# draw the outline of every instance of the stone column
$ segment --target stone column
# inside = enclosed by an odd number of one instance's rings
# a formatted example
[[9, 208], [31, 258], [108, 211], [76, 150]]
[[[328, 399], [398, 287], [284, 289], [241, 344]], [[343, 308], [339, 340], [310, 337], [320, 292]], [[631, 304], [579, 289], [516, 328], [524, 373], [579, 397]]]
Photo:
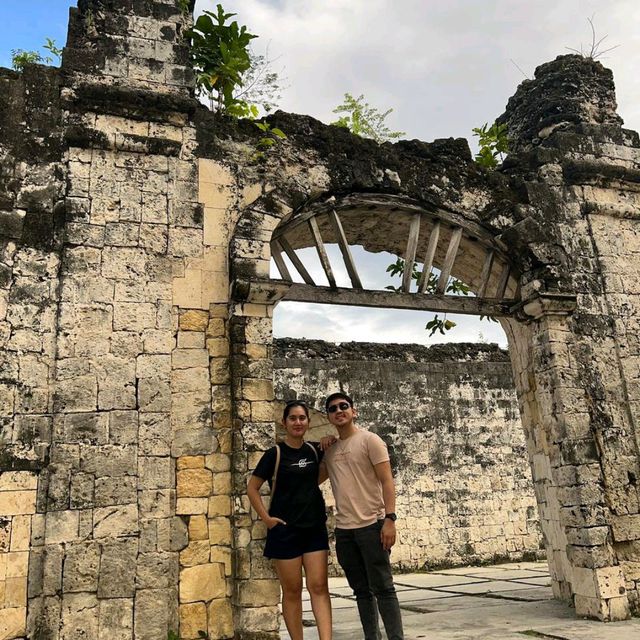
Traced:
[[280, 589], [270, 562], [262, 556], [266, 528], [250, 507], [246, 493], [247, 478], [262, 454], [275, 443], [272, 344], [272, 305], [235, 304], [232, 320], [232, 384], [234, 415], [233, 491], [234, 499], [234, 516], [233, 521], [235, 572], [234, 602], [236, 621], [236, 632], [240, 638], [250, 638], [258, 630], [266, 637], [278, 638], [279, 625], [278, 603], [280, 598]]
[[[501, 235], [521, 261], [523, 310], [530, 323], [526, 328], [512, 328], [512, 349], [524, 419], [528, 427], [535, 481], [557, 596], [573, 597], [577, 614], [606, 620], [623, 619], [638, 608], [640, 524], [637, 486], [639, 470], [635, 360], [638, 352], [636, 336], [640, 280], [636, 273], [640, 264], [633, 248], [640, 210], [635, 183], [640, 173], [640, 154], [637, 135], [622, 129], [615, 111], [615, 97], [611, 73], [596, 62], [576, 56], [564, 56], [539, 68], [533, 81], [523, 82], [501, 119], [508, 125], [512, 152], [503, 170], [522, 185], [526, 200], [517, 223]], [[575, 310], [567, 314], [567, 300], [575, 299]], [[626, 236], [628, 245], [617, 241]]]
[[[189, 122], [195, 106], [186, 45], [180, 34], [190, 21], [173, 0], [143, 0], [134, 3], [111, 0], [87, 0], [71, 11], [69, 38], [63, 56], [62, 106], [67, 148], [64, 238], [61, 269], [51, 453], [37, 507], [45, 513], [44, 533], [34, 544], [39, 561], [31, 566], [28, 637], [157, 640], [178, 629], [179, 551], [187, 545], [187, 524], [176, 509], [176, 458], [187, 452], [179, 446], [179, 428], [190, 429], [200, 455], [213, 454], [215, 444], [210, 425], [186, 421], [175, 425], [174, 392], [194, 390], [176, 380], [187, 371], [208, 371], [208, 355], [203, 344], [178, 334], [179, 310], [174, 306], [172, 282], [190, 256], [202, 254], [202, 217], [198, 202], [193, 129]], [[219, 564], [214, 564], [200, 589], [210, 600], [220, 588]], [[206, 379], [197, 399], [209, 406], [211, 389]], [[209, 438], [198, 438], [200, 426], [208, 429]], [[194, 593], [180, 593], [181, 600], [190, 602]], [[210, 412], [198, 412], [198, 419], [210, 420]]]

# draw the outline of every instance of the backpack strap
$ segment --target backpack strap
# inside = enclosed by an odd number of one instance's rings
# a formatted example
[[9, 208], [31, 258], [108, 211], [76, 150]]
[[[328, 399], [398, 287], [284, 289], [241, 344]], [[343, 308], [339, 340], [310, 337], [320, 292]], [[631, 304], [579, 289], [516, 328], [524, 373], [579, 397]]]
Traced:
[[309, 442], [305, 441], [305, 444], [309, 446], [312, 450], [314, 454], [316, 461], [316, 463], [319, 463], [319, 458], [317, 449]]
[[278, 443], [275, 445], [276, 451], [276, 458], [273, 475], [271, 484], [271, 488], [270, 497], [273, 497], [275, 491], [277, 474], [279, 467], [281, 455], [281, 451]]

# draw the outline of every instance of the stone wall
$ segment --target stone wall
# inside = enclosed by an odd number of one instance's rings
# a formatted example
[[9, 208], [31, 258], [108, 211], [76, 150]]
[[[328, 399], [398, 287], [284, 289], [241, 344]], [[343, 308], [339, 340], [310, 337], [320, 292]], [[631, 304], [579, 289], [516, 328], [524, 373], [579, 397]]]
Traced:
[[59, 101], [60, 79], [58, 70], [32, 65], [22, 74], [0, 69], [0, 188], [0, 350], [0, 434], [6, 445], [0, 453], [4, 468], [38, 467], [46, 460], [52, 429], [52, 384], [56, 345], [56, 328], [59, 272], [61, 260], [61, 235], [64, 219], [60, 204], [63, 190], [62, 141]]
[[[265, 532], [246, 499], [246, 475], [273, 440], [272, 308], [291, 288], [288, 283], [268, 283], [273, 233], [283, 223], [308, 221], [317, 206], [349, 211], [348, 241], [370, 250], [405, 254], [410, 219], [420, 215], [460, 230], [473, 231], [450, 272], [478, 291], [483, 253], [498, 252], [520, 302], [501, 306], [539, 512], [557, 596], [573, 600], [577, 613], [605, 620], [620, 619], [640, 610], [640, 545], [637, 304], [640, 139], [620, 126], [611, 72], [592, 60], [567, 55], [537, 69], [536, 78], [521, 85], [503, 117], [512, 139], [512, 153], [499, 171], [486, 171], [474, 163], [466, 140], [409, 141], [380, 145], [304, 116], [276, 113], [269, 120], [288, 135], [259, 159], [254, 155], [263, 133], [252, 123], [212, 113], [196, 101], [184, 32], [192, 20], [186, 3], [175, 0], [80, 0], [72, 15], [61, 71], [31, 65], [22, 74], [0, 70], [0, 479], [3, 523], [22, 541], [37, 485], [29, 554], [26, 636], [34, 640], [113, 637], [129, 640], [157, 640], [176, 628], [188, 640], [206, 630], [212, 639], [276, 637], [279, 591], [271, 566], [260, 556]], [[460, 493], [485, 480], [448, 480], [446, 465], [460, 451], [472, 474], [482, 467], [453, 431], [448, 445], [428, 452], [392, 446], [400, 468], [442, 463], [442, 476]], [[452, 544], [473, 546], [474, 555], [487, 552], [470, 531], [483, 523], [460, 512], [445, 516], [470, 530]], [[22, 475], [27, 473], [29, 496], [16, 514], [11, 509]], [[23, 598], [9, 599], [18, 621], [11, 634], [22, 638]], [[473, 391], [467, 384], [451, 406], [462, 412]], [[425, 436], [451, 421], [445, 411], [437, 423], [424, 422]], [[418, 256], [426, 255], [428, 233], [415, 238]], [[310, 245], [309, 232], [291, 238], [296, 248]], [[439, 248], [433, 264], [442, 265], [446, 251]], [[383, 194], [373, 207], [365, 194]], [[393, 421], [410, 431], [398, 413]]]
[[[358, 424], [379, 434], [389, 447], [396, 484], [399, 540], [391, 555], [397, 570], [418, 570], [437, 566], [480, 563], [506, 559], [517, 560], [543, 555], [534, 493], [508, 354], [494, 345], [454, 344], [432, 346], [353, 343], [335, 345], [318, 341], [279, 339], [274, 341], [274, 380], [277, 399], [301, 398], [321, 410], [323, 397], [339, 389], [353, 396], [358, 410]], [[334, 431], [320, 412], [314, 412], [310, 437]], [[329, 506], [334, 504], [329, 488], [325, 492]]]
[[32, 541], [43, 535], [43, 515], [36, 515], [36, 499], [37, 477], [33, 472], [26, 471], [8, 472], [0, 473], [0, 551], [0, 638], [13, 638], [25, 635], [27, 615], [27, 591], [29, 560], [29, 552]]

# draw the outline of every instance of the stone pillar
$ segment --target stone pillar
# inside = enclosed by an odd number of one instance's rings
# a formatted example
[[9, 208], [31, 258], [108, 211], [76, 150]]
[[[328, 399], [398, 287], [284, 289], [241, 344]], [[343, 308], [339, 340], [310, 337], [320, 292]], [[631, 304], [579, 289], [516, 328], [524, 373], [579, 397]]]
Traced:
[[[84, 0], [72, 11], [69, 35], [63, 58], [61, 95], [67, 150], [64, 236], [62, 254], [50, 464], [44, 472], [37, 507], [44, 512], [44, 534], [33, 542], [38, 562], [31, 562], [28, 637], [57, 639], [70, 637], [156, 640], [178, 630], [178, 602], [205, 602], [226, 589], [217, 563], [199, 570], [199, 591], [179, 591], [179, 551], [188, 544], [187, 525], [176, 506], [176, 459], [186, 453], [211, 455], [216, 447], [210, 426], [208, 356], [205, 345], [178, 334], [179, 311], [173, 302], [173, 279], [189, 257], [202, 254], [202, 216], [197, 200], [197, 166], [193, 156], [194, 134], [189, 118], [195, 109], [192, 72], [187, 66], [187, 47], [180, 34], [190, 22], [174, 1], [143, 0], [134, 3], [111, 0]], [[193, 392], [208, 410], [176, 425], [175, 393]], [[198, 446], [180, 447], [180, 429], [188, 429]], [[178, 379], [194, 373], [189, 389]], [[207, 629], [206, 613], [200, 629]]]
[[275, 443], [272, 344], [272, 306], [252, 304], [236, 304], [232, 318], [232, 386], [234, 414], [233, 494], [234, 502], [233, 532], [234, 536], [235, 577], [234, 600], [237, 638], [251, 638], [259, 629], [263, 637], [278, 638], [279, 622], [278, 604], [280, 597], [280, 589], [270, 562], [261, 555], [267, 530], [250, 507], [246, 493], [246, 485], [248, 476], [264, 452]]
[[37, 474], [29, 471], [0, 471], [0, 539], [0, 636], [4, 639], [23, 638], [26, 634], [27, 602], [27, 579], [29, 561], [36, 562], [37, 558], [31, 557], [29, 552], [32, 538], [37, 539], [42, 533], [43, 517], [35, 513], [36, 502]]
[[[640, 202], [635, 184], [640, 173], [640, 153], [637, 134], [623, 130], [615, 110], [615, 97], [611, 73], [596, 62], [576, 56], [564, 56], [537, 69], [535, 80], [523, 82], [501, 119], [507, 124], [513, 152], [503, 170], [524, 186], [527, 202], [520, 210], [521, 220], [501, 237], [520, 252], [522, 267], [522, 310], [530, 325], [512, 332], [513, 359], [525, 422], [529, 428], [533, 469], [556, 594], [573, 597], [577, 614], [608, 620], [624, 619], [638, 609], [640, 518], [638, 502], [639, 455], [638, 442], [637, 382], [638, 276], [638, 258], [633, 248], [640, 218]], [[567, 314], [567, 301], [575, 299], [575, 309]]]

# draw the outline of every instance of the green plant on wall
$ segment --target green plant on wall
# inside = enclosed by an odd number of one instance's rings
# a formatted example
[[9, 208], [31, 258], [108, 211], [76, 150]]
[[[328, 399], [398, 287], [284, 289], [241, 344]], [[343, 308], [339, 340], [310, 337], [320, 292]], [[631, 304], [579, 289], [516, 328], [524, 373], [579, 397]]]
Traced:
[[276, 127], [272, 127], [268, 122], [254, 122], [255, 126], [264, 134], [258, 141], [257, 145], [257, 150], [252, 159], [255, 161], [261, 161], [265, 160], [266, 156], [265, 154], [280, 140], [286, 139], [286, 134], [280, 129]]
[[257, 36], [248, 32], [246, 26], [239, 26], [237, 21], [228, 22], [235, 14], [225, 12], [222, 6], [218, 3], [216, 13], [206, 11], [198, 17], [192, 29], [188, 30], [186, 34], [190, 41], [190, 50], [191, 60], [196, 73], [196, 80], [199, 90], [207, 95], [216, 111], [225, 111], [233, 115], [245, 117], [253, 113], [251, 107], [247, 102], [234, 97], [234, 91], [243, 85], [243, 75], [251, 68], [251, 59], [249, 51], [249, 43]]
[[365, 101], [363, 93], [356, 99], [349, 93], [344, 93], [344, 103], [334, 109], [332, 113], [343, 114], [331, 124], [349, 129], [353, 133], [359, 136], [372, 139], [379, 143], [396, 140], [406, 134], [401, 131], [393, 131], [386, 125], [385, 120], [393, 112], [391, 108], [382, 113]]
[[[278, 74], [269, 70], [270, 60], [266, 57], [253, 55], [249, 48], [250, 41], [258, 36], [248, 32], [246, 26], [241, 26], [235, 21], [229, 21], [235, 14], [225, 12], [222, 6], [218, 3], [216, 13], [206, 11], [197, 19], [193, 28], [186, 33], [191, 43], [191, 58], [195, 70], [198, 89], [208, 97], [212, 110], [240, 118], [256, 119], [259, 114], [258, 106], [244, 99], [256, 95], [266, 111], [275, 106], [273, 99], [277, 92]], [[266, 123], [255, 122], [264, 135], [258, 140], [252, 160], [264, 160], [267, 153], [277, 141], [286, 138], [284, 132]]]
[[59, 62], [62, 56], [62, 49], [57, 46], [54, 40], [47, 37], [45, 43], [42, 48], [50, 52], [52, 55], [43, 55], [37, 51], [28, 51], [20, 49], [16, 49], [12, 50], [12, 67], [18, 71], [23, 71], [26, 64], [53, 64], [56, 60]]
[[495, 122], [489, 127], [487, 122], [480, 127], [472, 129], [473, 135], [478, 137], [479, 150], [475, 157], [475, 161], [480, 165], [486, 168], [493, 169], [497, 167], [504, 159], [505, 154], [508, 153], [508, 144], [507, 129], [506, 125]]

